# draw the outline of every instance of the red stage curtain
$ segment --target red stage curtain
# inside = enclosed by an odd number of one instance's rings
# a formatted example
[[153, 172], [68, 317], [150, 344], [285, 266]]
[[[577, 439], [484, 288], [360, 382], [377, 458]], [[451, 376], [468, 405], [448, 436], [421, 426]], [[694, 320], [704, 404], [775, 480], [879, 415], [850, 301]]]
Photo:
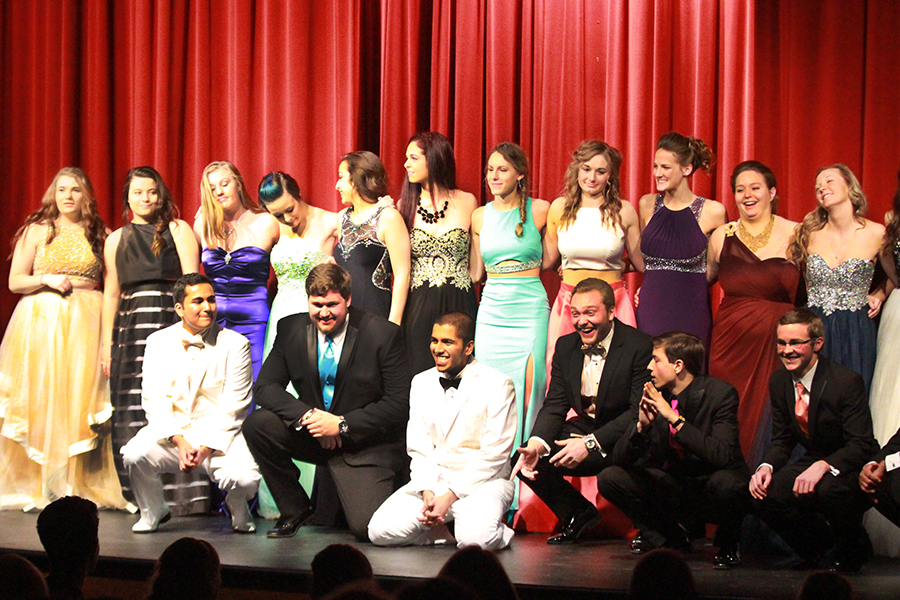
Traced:
[[[158, 167], [175, 193], [184, 218], [192, 220], [197, 207], [200, 169], [214, 159], [229, 158], [239, 166], [251, 191], [269, 169], [291, 171], [312, 203], [332, 209], [340, 207], [333, 185], [340, 155], [360, 147], [379, 152], [388, 168], [394, 193], [399, 190], [406, 142], [415, 131], [438, 129], [456, 144], [460, 188], [485, 196], [481, 179], [487, 150], [504, 139], [520, 142], [531, 155], [534, 195], [550, 200], [558, 196], [570, 152], [586, 137], [601, 137], [624, 151], [623, 196], [633, 201], [653, 189], [650, 167], [656, 138], [672, 128], [702, 138], [713, 147], [719, 161], [712, 175], [696, 174], [694, 191], [724, 201], [735, 218], [727, 177], [736, 162], [753, 157], [769, 163], [778, 175], [783, 214], [796, 220], [813, 207], [813, 175], [819, 166], [842, 160], [857, 172], [870, 199], [871, 217], [880, 220], [893, 194], [900, 151], [900, 71], [899, 15], [892, 3], [873, 0], [740, 0], [435, 0], [231, 0], [213, 1], [1, 0], [0, 195], [5, 201], [0, 237], [8, 240], [62, 165], [83, 166], [94, 183], [104, 219], [113, 227], [121, 225], [121, 184], [129, 167], [147, 163]], [[0, 294], [0, 325], [5, 323], [17, 299], [7, 292]]]

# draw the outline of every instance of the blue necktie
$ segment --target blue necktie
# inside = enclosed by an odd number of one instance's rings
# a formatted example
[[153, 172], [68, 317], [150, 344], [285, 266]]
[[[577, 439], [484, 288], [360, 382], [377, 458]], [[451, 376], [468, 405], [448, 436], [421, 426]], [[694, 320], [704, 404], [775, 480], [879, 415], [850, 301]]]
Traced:
[[333, 400], [337, 364], [335, 360], [333, 342], [331, 336], [326, 336], [326, 347], [319, 364], [319, 376], [325, 410], [330, 411]]

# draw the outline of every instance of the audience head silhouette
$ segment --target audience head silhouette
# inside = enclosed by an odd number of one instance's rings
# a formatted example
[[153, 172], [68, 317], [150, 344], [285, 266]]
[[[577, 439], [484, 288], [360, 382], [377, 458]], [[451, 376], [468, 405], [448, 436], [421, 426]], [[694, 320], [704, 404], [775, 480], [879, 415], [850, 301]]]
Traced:
[[457, 551], [445, 564], [438, 577], [452, 579], [458, 582], [472, 587], [479, 591], [482, 597], [494, 600], [518, 600], [518, 594], [500, 562], [494, 553], [476, 546], [468, 546]]
[[98, 538], [99, 518], [98, 507], [91, 501], [75, 496], [67, 496], [51, 503], [42, 511], [37, 520], [37, 529], [40, 540], [49, 558], [51, 574], [61, 572], [86, 574], [92, 571], [96, 564], [99, 554], [99, 542]]
[[681, 556], [673, 551], [660, 549], [651, 551], [636, 564], [632, 576], [629, 596], [630, 600], [695, 600], [699, 598], [690, 568]]
[[221, 585], [219, 556], [213, 546], [206, 541], [188, 537], [184, 537], [174, 542], [164, 550], [156, 564], [150, 584], [151, 591], [146, 600], [215, 600]]
[[16, 554], [9, 553], [0, 555], [0, 600], [44, 600], [49, 598], [48, 588], [41, 573], [30, 561]]
[[345, 544], [332, 544], [316, 554], [311, 565], [313, 577], [311, 594], [313, 598], [318, 599], [327, 595], [346, 585], [362, 582], [368, 582], [374, 585], [374, 576], [370, 563], [364, 554], [355, 547]]

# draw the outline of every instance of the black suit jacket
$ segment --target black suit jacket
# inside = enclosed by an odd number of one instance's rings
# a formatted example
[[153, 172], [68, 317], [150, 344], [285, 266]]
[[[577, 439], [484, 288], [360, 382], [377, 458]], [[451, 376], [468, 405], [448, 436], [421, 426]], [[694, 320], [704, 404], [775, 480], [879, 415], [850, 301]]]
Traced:
[[682, 457], [671, 447], [669, 422], [657, 416], [649, 429], [641, 433], [637, 431], [637, 420], [632, 422], [626, 435], [622, 437], [616, 445], [613, 454], [614, 463], [624, 467], [663, 468], [674, 474], [692, 477], [709, 475], [718, 470], [729, 468], [746, 469], [739, 442], [737, 415], [739, 400], [735, 388], [726, 382], [711, 377], [697, 376], [679, 396], [678, 411], [686, 420], [673, 439], [684, 448]]
[[[409, 392], [411, 380], [400, 327], [380, 317], [351, 308], [349, 310], [347, 331], [337, 369], [335, 388], [331, 412], [345, 417], [349, 427], [349, 439], [344, 439], [343, 454], [361, 452], [364, 448], [388, 442], [402, 442], [409, 413]], [[279, 321], [274, 347], [261, 368], [254, 387], [254, 397], [257, 405], [273, 412], [288, 425], [295, 423], [311, 408], [324, 409], [318, 370], [318, 341], [317, 328], [306, 313], [285, 317]], [[284, 389], [290, 381], [300, 398], [295, 398]]]
[[859, 470], [879, 449], [874, 437], [865, 385], [861, 376], [850, 369], [820, 355], [810, 392], [809, 413], [809, 438], [802, 431], [794, 414], [795, 398], [795, 386], [791, 374], [785, 369], [778, 369], [770, 378], [770, 395], [773, 412], [773, 439], [761, 462], [771, 464], [774, 472], [787, 463], [797, 442], [808, 450], [801, 460], [810, 463], [822, 460], [844, 473]]
[[[605, 451], [610, 452], [637, 414], [637, 408], [643, 392], [643, 386], [650, 378], [648, 366], [652, 356], [651, 337], [615, 319], [614, 332], [598, 388], [595, 426], [593, 432], [598, 442]], [[542, 439], [550, 445], [556, 440], [570, 408], [574, 408], [580, 417], [590, 419], [581, 405], [581, 385], [584, 355], [581, 351], [582, 340], [577, 332], [560, 337], [557, 341], [551, 369], [551, 381], [546, 398], [533, 426], [531, 435]]]

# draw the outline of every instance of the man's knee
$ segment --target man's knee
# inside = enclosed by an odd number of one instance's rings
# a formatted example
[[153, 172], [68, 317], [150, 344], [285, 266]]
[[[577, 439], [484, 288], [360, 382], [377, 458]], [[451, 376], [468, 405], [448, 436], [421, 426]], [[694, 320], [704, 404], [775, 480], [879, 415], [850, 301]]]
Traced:
[[602, 470], [597, 477], [597, 483], [598, 491], [602, 496], [612, 495], [622, 490], [629, 477], [628, 472], [620, 466], [612, 465]]
[[249, 443], [250, 439], [257, 440], [260, 432], [269, 431], [273, 431], [273, 428], [276, 423], [283, 426], [283, 423], [279, 417], [267, 409], [259, 408], [248, 414], [244, 420], [241, 427], [241, 432]]

